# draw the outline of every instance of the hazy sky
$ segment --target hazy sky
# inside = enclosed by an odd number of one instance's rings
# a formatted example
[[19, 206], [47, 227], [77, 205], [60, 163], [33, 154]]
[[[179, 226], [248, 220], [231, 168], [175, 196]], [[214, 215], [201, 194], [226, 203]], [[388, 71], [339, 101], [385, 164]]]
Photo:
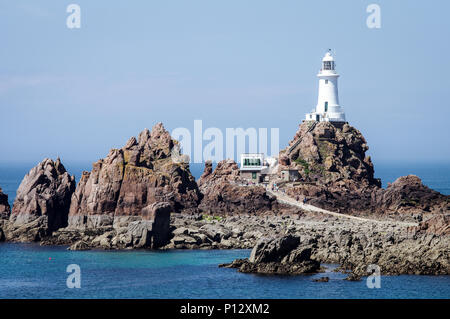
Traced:
[[[365, 135], [374, 161], [450, 161], [450, 105], [449, 101], [450, 37], [450, 1], [240, 1], [236, 0], [146, 1], [35, 1], [10, 1], [0, 0], [0, 161], [38, 161], [45, 157], [61, 156], [64, 161], [94, 161], [106, 155], [111, 147], [122, 147], [129, 138], [160, 121], [171, 131], [177, 127], [193, 128], [194, 119], [202, 119], [204, 127], [280, 128], [280, 143], [283, 148], [294, 135], [301, 120], [316, 105], [318, 82], [316, 75], [323, 55], [328, 48], [335, 50], [339, 80], [340, 103], [345, 108], [347, 120]], [[81, 29], [68, 29], [66, 8], [72, 2], [81, 6]], [[381, 29], [368, 29], [366, 7], [377, 2], [381, 8]]]

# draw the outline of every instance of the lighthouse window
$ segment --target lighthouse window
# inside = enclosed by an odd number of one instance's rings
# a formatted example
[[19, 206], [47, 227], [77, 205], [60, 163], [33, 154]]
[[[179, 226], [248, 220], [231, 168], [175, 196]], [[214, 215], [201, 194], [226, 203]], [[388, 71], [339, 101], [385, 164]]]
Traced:
[[328, 84], [328, 79], [326, 79], [325, 82], [325, 84]]
[[325, 104], [325, 112], [329, 111], [328, 110], [328, 101], [326, 101]]

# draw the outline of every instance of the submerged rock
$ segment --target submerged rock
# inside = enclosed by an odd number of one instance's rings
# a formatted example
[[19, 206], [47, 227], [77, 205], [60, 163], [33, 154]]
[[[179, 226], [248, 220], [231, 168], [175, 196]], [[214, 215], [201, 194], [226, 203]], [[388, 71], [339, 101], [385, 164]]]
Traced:
[[317, 279], [312, 280], [315, 282], [329, 282], [329, 277], [321, 277]]

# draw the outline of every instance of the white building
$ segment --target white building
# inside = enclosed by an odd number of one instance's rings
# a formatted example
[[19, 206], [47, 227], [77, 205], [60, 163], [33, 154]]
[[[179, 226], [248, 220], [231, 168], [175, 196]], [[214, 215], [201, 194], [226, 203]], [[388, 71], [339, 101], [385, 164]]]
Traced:
[[242, 153], [241, 156], [240, 174], [242, 178], [258, 183], [261, 182], [265, 182], [269, 181], [271, 175], [276, 175], [278, 170], [278, 159], [275, 157], [269, 157], [265, 158], [263, 153]]
[[305, 120], [312, 121], [345, 122], [345, 113], [339, 104], [338, 93], [338, 75], [335, 70], [335, 62], [331, 52], [327, 52], [322, 60], [322, 67], [318, 74], [319, 82], [318, 102], [316, 108], [311, 113], [307, 113]]

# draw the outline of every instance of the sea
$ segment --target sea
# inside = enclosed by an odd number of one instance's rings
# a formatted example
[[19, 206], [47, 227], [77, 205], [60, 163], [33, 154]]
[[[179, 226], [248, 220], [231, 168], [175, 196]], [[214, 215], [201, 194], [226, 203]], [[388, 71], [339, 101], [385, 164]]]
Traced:
[[[380, 276], [379, 288], [374, 287], [372, 278], [363, 277], [361, 281], [354, 282], [343, 280], [347, 275], [333, 271], [338, 265], [326, 264], [326, 273], [296, 276], [277, 276], [246, 274], [239, 273], [235, 269], [219, 268], [218, 264], [230, 262], [235, 259], [249, 257], [251, 250], [181, 250], [161, 251], [139, 250], [111, 251], [96, 250], [84, 251], [70, 251], [64, 246], [42, 246], [38, 244], [0, 243], [0, 299], [45, 298], [231, 298], [311, 298], [316, 299], [339, 298], [351, 299], [358, 298], [439, 298], [450, 299], [450, 276], [420, 276], [412, 275], [390, 276]], [[424, 184], [444, 194], [450, 194], [450, 163], [425, 163], [419, 164], [381, 163], [376, 165], [375, 175], [383, 180], [383, 188], [400, 176], [414, 174], [420, 177]], [[36, 163], [28, 164], [0, 164], [0, 184], [12, 204], [17, 189], [23, 177]], [[65, 168], [78, 179], [82, 171], [91, 169], [91, 164], [69, 164]], [[73, 274], [73, 265], [79, 269], [80, 288], [68, 288], [67, 282]], [[191, 172], [197, 178], [202, 174], [204, 164], [191, 164]], [[329, 277], [329, 282], [317, 282], [313, 280], [324, 276]]]

